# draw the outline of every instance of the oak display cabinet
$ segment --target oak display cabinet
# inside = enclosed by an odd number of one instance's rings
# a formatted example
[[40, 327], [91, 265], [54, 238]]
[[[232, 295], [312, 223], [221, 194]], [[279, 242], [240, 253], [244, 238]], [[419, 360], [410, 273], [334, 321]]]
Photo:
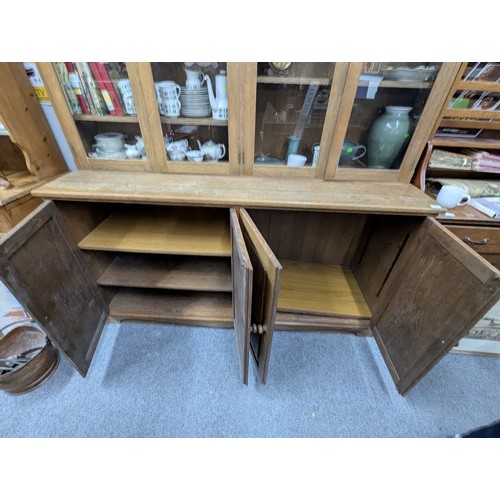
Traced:
[[[195, 168], [186, 162], [170, 162], [165, 153], [164, 134], [170, 123], [158, 112], [154, 82], [174, 73], [154, 74], [149, 63], [127, 63], [134, 100], [145, 105], [144, 114], [136, 108], [148, 156], [138, 171], [136, 162], [90, 162], [86, 156], [78, 171], [65, 175], [33, 191], [33, 195], [45, 199], [43, 206], [0, 241], [0, 277], [83, 376], [87, 371], [107, 316], [125, 320], [156, 321], [235, 328], [243, 384], [247, 382], [251, 357], [261, 382], [267, 381], [274, 329], [373, 334], [399, 392], [404, 394], [444, 356], [500, 297], [499, 271], [433, 219], [441, 212], [431, 198], [409, 183], [411, 160], [425, 131], [433, 127], [432, 113], [424, 111], [405, 155], [406, 167], [381, 173], [338, 168], [339, 141], [343, 142], [362, 64], [344, 63], [292, 66], [296, 74], [261, 74], [266, 68], [256, 63], [227, 63], [229, 114], [227, 129], [230, 157], [213, 171], [204, 162]], [[318, 109], [318, 122], [304, 121], [305, 149], [320, 138], [320, 151], [317, 163], [298, 168], [255, 162], [260, 127], [256, 127], [256, 103], [281, 102], [293, 96], [306, 99], [312, 76], [330, 94], [326, 108]], [[443, 63], [425, 106], [444, 100], [459, 65]], [[264, 154], [295, 130], [300, 112], [291, 123], [270, 123], [271, 142], [264, 137]], [[196, 125], [209, 129], [214, 125], [208, 122]], [[162, 62], [161, 71], [173, 68]], [[73, 116], [66, 126], [75, 126]]]

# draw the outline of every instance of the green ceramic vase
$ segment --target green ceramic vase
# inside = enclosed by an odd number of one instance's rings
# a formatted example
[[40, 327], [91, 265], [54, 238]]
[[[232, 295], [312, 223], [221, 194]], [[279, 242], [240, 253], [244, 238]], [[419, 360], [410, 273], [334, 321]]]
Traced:
[[404, 106], [386, 106], [384, 114], [377, 118], [371, 127], [369, 132], [367, 144], [368, 148], [367, 152], [368, 166], [378, 168], [391, 168], [400, 151], [408, 142], [413, 131], [413, 122], [409, 114], [412, 108]]

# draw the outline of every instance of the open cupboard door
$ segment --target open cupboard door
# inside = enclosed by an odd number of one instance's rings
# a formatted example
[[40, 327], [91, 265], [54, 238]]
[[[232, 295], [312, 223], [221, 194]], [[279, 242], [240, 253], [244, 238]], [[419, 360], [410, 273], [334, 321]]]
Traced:
[[253, 281], [251, 290], [250, 317], [249, 349], [258, 372], [259, 379], [262, 383], [266, 383], [272, 340], [273, 330], [276, 314], [282, 267], [262, 235], [245, 209], [240, 209], [239, 213], [243, 238], [253, 270]]
[[427, 218], [407, 239], [380, 293], [388, 297], [386, 304], [377, 314], [372, 326], [373, 333], [398, 390], [402, 395], [412, 387], [448, 352], [500, 298], [500, 274], [497, 269], [481, 257], [435, 220]]
[[253, 269], [248, 253], [239, 221], [238, 216], [235, 209], [230, 209], [232, 255], [231, 264], [233, 295], [233, 318], [239, 356], [242, 382], [246, 385], [248, 384], [248, 373], [251, 323], [250, 324], [252, 295]]
[[53, 202], [46, 201], [0, 240], [0, 277], [16, 298], [40, 326], [53, 343], [64, 353], [82, 375], [86, 375], [108, 313], [108, 308], [81, 252], [72, 238]]

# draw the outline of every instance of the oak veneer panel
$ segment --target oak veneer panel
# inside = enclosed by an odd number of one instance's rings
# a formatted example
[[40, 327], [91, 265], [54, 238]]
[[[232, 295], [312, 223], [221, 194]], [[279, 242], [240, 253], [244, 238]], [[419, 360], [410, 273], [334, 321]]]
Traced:
[[285, 260], [281, 260], [283, 267], [283, 275], [278, 300], [278, 310], [283, 311], [360, 318], [371, 318], [371, 313], [360, 289], [350, 269], [342, 266], [318, 264]]
[[253, 177], [187, 175], [179, 174], [141, 173], [112, 171], [87, 171], [81, 170], [66, 174], [33, 191], [32, 195], [59, 200], [96, 201], [177, 205], [260, 208], [258, 207], [360, 213], [377, 213], [435, 215], [444, 211], [432, 207], [434, 200], [411, 184], [384, 182], [327, 182], [316, 179], [287, 179], [269, 178], [257, 180]]
[[151, 207], [140, 211], [119, 211], [111, 215], [79, 243], [80, 248], [90, 250], [167, 254], [214, 256], [231, 256], [230, 234], [228, 212], [215, 210], [211, 211], [189, 208], [167, 207]]
[[110, 303], [110, 315], [116, 319], [164, 322], [197, 326], [210, 326], [224, 328], [229, 328], [233, 326], [231, 294], [226, 293], [194, 292], [183, 292], [177, 291], [173, 292], [139, 289], [132, 289], [126, 288], [119, 291]]
[[231, 264], [229, 259], [210, 257], [162, 256], [150, 255], [146, 256], [135, 254], [122, 254], [117, 256], [109, 266], [98, 279], [98, 284], [104, 286], [110, 286], [165, 289], [232, 292]]

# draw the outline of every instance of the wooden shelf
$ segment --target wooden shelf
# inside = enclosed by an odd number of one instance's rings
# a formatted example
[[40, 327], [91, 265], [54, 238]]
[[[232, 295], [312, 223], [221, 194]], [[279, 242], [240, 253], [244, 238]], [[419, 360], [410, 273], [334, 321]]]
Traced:
[[[430, 89], [434, 83], [430, 82], [410, 82], [387, 80], [382, 80], [377, 87], [382, 88], [388, 88], [411, 89]], [[365, 80], [360, 80], [358, 84], [359, 87], [367, 87], [370, 82]]]
[[212, 118], [198, 118], [176, 117], [169, 117], [161, 116], [161, 122], [165, 124], [180, 125], [187, 125], [210, 126], [217, 126], [228, 127], [228, 120], [216, 120]]
[[139, 211], [130, 210], [118, 211], [106, 219], [79, 243], [80, 248], [88, 250], [166, 254], [213, 256], [231, 256], [231, 250], [228, 212], [224, 210], [214, 210], [200, 208], [158, 207], [144, 207]]
[[454, 118], [459, 118], [480, 119], [487, 119], [500, 120], [500, 111], [487, 111], [467, 109], [446, 109], [443, 113], [443, 117]]
[[367, 319], [371, 318], [371, 312], [355, 279], [350, 269], [342, 266], [309, 263], [287, 260], [280, 260], [283, 267], [281, 285], [278, 300], [278, 311], [293, 312], [345, 317], [363, 318]]
[[450, 147], [477, 148], [475, 149], [500, 149], [500, 140], [492, 139], [459, 138], [454, 138], [434, 137], [432, 140], [433, 146]]
[[121, 289], [114, 297], [110, 304], [110, 316], [122, 320], [153, 321], [200, 326], [210, 326], [222, 328], [232, 328], [233, 326], [231, 294], [225, 293], [183, 292], [176, 291], [174, 292], [131, 289]]
[[257, 83], [270, 84], [279, 84], [302, 85], [308, 85], [312, 84], [325, 85], [331, 85], [331, 79], [323, 77], [306, 77], [266, 76], [257, 76]]
[[201, 291], [232, 292], [231, 261], [227, 259], [212, 257], [159, 256], [153, 255], [146, 256], [133, 254], [118, 255], [98, 279], [98, 284], [104, 286], [167, 289]]
[[456, 90], [464, 90], [481, 91], [496, 92], [500, 92], [500, 83], [492, 82], [470, 81], [460, 81], [455, 87]]
[[493, 120], [493, 121], [476, 120], [444, 119], [440, 122], [440, 127], [461, 128], [487, 129], [492, 130], [500, 130], [500, 121]]
[[109, 115], [102, 116], [90, 115], [73, 115], [74, 121], [97, 122], [122, 123], [139, 123], [138, 116], [136, 115], [117, 116]]

